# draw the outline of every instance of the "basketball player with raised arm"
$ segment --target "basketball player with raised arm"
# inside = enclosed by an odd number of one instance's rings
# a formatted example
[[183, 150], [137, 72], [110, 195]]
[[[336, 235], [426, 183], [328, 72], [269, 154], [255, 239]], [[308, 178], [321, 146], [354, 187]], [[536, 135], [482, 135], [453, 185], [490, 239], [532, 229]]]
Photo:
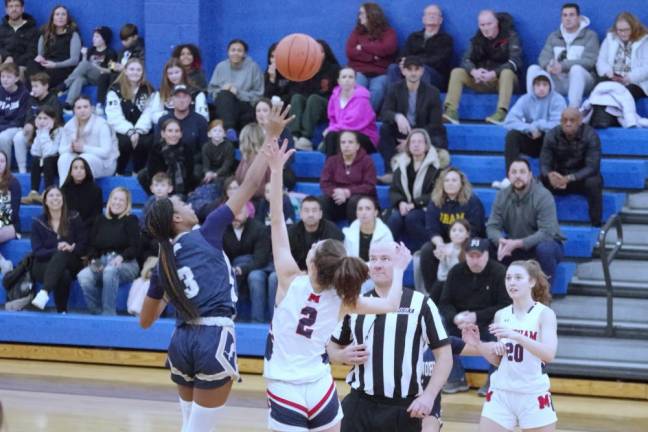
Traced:
[[[140, 317], [141, 327], [148, 328], [155, 322], [169, 301], [177, 310], [177, 324], [169, 346], [167, 364], [170, 369], [172, 381], [177, 384], [183, 421], [182, 432], [211, 432], [216, 426], [219, 408], [224, 405], [229, 395], [233, 381], [238, 375], [233, 318], [235, 314], [236, 296], [232, 268], [222, 248], [224, 230], [258, 189], [267, 169], [266, 159], [260, 157], [255, 159], [239, 189], [231, 195], [228, 201], [211, 212], [201, 227], [192, 208], [177, 197], [159, 200], [154, 203], [146, 219], [148, 232], [159, 242], [159, 263], [153, 273]], [[292, 117], [287, 119], [290, 107], [281, 112], [281, 107], [273, 107], [266, 125], [265, 147], [276, 140]]]
[[291, 254], [286, 226], [284, 220], [282, 200], [282, 173], [284, 165], [295, 150], [286, 151], [286, 142], [281, 148], [273, 144], [265, 152], [271, 171], [271, 230], [274, 261], [278, 277], [278, 287], [275, 302], [275, 311], [267, 343], [264, 368], [269, 404], [269, 428], [275, 431], [339, 431], [342, 414], [325, 348], [333, 331], [341, 317], [349, 313], [373, 314], [395, 311], [399, 306], [402, 289], [403, 272], [411, 259], [410, 251], [403, 245], [395, 246], [394, 265], [394, 280], [389, 296], [382, 298], [360, 297], [361, 284], [367, 279], [368, 271], [366, 264], [358, 258], [346, 256], [344, 245], [339, 241], [330, 239], [314, 243], [306, 258], [307, 273], [301, 272]]
[[[544, 365], [554, 360], [557, 348], [557, 326], [555, 313], [547, 306], [550, 302], [549, 283], [536, 260], [513, 262], [508, 268], [506, 274], [506, 289], [514, 304], [498, 310], [489, 331], [498, 338], [498, 345], [495, 350], [496, 358], [486, 358], [499, 368], [491, 375], [490, 387], [486, 397], [481, 416], [479, 428], [479, 432], [498, 432], [513, 431], [517, 425], [525, 432], [554, 432], [557, 419], [551, 396], [549, 378], [544, 369]], [[468, 337], [468, 342], [476, 345], [481, 344], [472, 332], [472, 340]], [[464, 333], [464, 339], [471, 334]]]

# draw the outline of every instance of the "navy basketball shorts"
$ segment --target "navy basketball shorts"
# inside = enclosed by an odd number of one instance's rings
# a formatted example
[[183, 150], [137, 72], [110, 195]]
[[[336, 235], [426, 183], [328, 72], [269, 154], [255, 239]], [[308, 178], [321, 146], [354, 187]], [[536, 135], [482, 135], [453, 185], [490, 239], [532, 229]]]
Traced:
[[179, 385], [205, 389], [212, 389], [221, 387], [233, 379], [238, 379], [238, 371], [234, 328], [230, 326], [208, 325], [191, 325], [185, 324], [176, 328], [169, 346], [167, 361], [167, 366], [170, 370], [172, 381]]

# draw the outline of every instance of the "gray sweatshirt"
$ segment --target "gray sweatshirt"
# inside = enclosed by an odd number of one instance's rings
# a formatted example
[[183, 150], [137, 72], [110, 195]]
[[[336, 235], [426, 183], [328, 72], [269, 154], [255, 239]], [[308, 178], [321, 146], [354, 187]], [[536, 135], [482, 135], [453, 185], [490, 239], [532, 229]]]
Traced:
[[564, 38], [564, 30], [561, 24], [560, 29], [553, 32], [548, 36], [542, 51], [539, 56], [538, 64], [545, 70], [552, 59], [559, 61], [565, 74], [574, 65], [579, 65], [593, 73], [594, 72], [599, 50], [599, 42], [598, 35], [592, 30], [588, 28], [590, 22], [588, 18], [581, 15], [581, 25], [574, 40], [570, 43]]
[[558, 222], [555, 203], [553, 195], [540, 183], [536, 179], [532, 179], [527, 191], [520, 196], [510, 186], [498, 192], [489, 218], [486, 225], [487, 237], [495, 245], [499, 245], [499, 238], [523, 239], [523, 248], [527, 250], [532, 248], [542, 241], [553, 240], [562, 241], [563, 239]]
[[238, 99], [245, 102], [254, 103], [261, 98], [264, 92], [264, 77], [258, 65], [250, 58], [246, 57], [240, 66], [236, 68], [232, 67], [229, 60], [225, 60], [217, 64], [214, 70], [207, 89], [214, 100], [225, 84], [232, 84], [236, 87]]

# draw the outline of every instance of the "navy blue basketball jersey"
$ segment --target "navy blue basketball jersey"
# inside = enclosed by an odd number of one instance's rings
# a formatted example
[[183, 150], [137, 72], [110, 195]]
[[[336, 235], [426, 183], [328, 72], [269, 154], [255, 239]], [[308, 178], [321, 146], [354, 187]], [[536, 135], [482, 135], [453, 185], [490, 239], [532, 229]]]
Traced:
[[[226, 205], [222, 205], [210, 213], [201, 227], [195, 227], [192, 231], [179, 234], [173, 241], [173, 247], [179, 279], [185, 284], [185, 294], [197, 308], [200, 317], [221, 316], [232, 317], [236, 311], [235, 306], [237, 299], [235, 288], [235, 281], [231, 266], [222, 248], [222, 240], [225, 229], [232, 221], [234, 216], [230, 208]], [[147, 295], [152, 298], [161, 299], [164, 293], [159, 276], [159, 263], [152, 274], [150, 286]]]

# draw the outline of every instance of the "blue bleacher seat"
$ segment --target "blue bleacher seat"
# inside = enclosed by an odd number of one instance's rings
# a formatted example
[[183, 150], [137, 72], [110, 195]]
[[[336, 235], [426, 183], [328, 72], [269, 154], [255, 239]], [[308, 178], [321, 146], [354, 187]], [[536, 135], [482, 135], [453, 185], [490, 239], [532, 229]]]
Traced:
[[[498, 95], [494, 93], [477, 93], [467, 88], [464, 88], [459, 107], [459, 118], [462, 120], [483, 120], [495, 112], [497, 107], [497, 101]], [[513, 94], [511, 101], [511, 106], [516, 102], [520, 95]], [[445, 102], [446, 94], [442, 92], [441, 96], [441, 100]]]

